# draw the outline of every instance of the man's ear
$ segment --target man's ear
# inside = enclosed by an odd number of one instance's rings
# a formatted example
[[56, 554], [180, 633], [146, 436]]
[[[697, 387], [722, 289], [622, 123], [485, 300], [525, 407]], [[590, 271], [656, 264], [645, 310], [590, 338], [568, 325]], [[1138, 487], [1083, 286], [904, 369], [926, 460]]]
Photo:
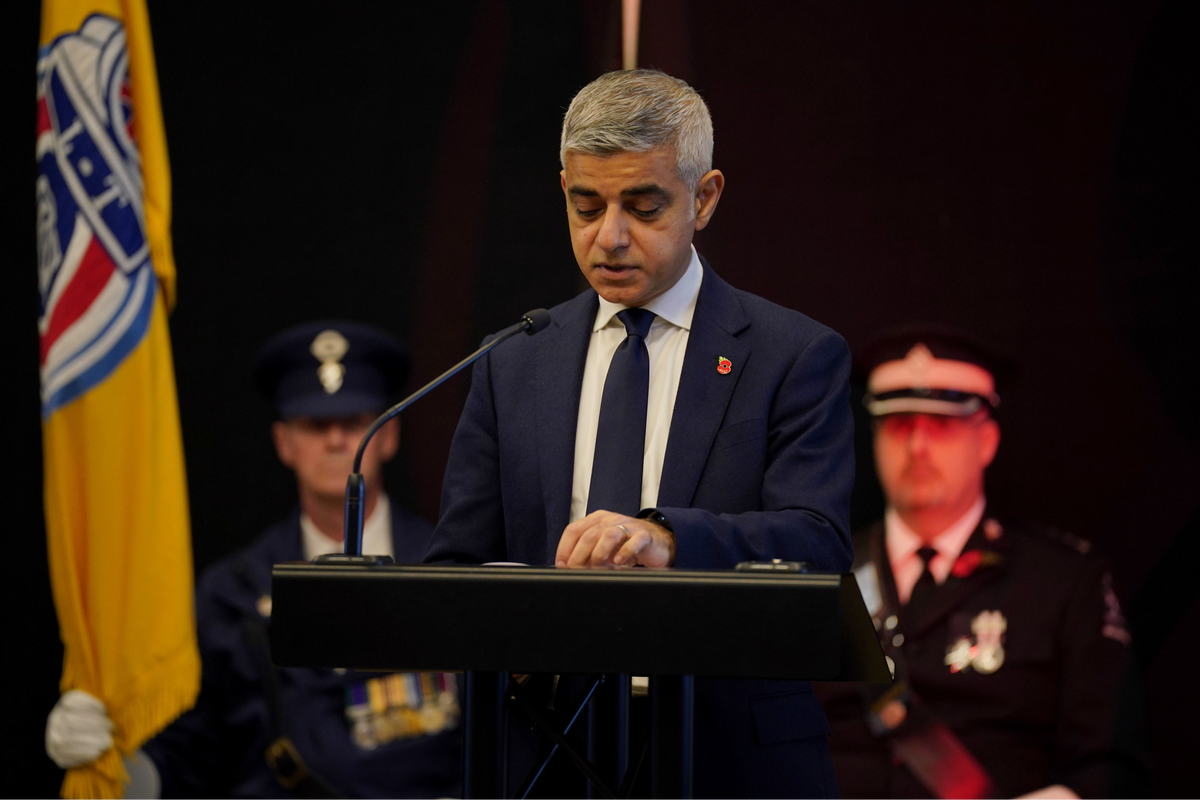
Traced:
[[981, 466], [985, 468], [990, 466], [996, 454], [1000, 440], [1000, 429], [996, 419], [990, 418], [981, 424], [979, 433], [981, 446], [980, 451]]
[[271, 430], [272, 438], [278, 458], [282, 464], [290, 469], [294, 469], [294, 451], [288, 426], [284, 421], [277, 421], [272, 424]]
[[715, 211], [724, 187], [725, 180], [723, 174], [718, 170], [711, 170], [698, 181], [694, 199], [695, 207], [695, 230], [699, 231], [706, 227]]

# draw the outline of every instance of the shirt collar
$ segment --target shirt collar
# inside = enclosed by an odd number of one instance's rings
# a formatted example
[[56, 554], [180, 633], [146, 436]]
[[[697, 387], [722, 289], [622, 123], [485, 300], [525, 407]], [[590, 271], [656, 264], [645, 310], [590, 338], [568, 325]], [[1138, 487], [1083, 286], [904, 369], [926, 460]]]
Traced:
[[[661, 319], [685, 330], [690, 329], [703, 277], [703, 272], [696, 249], [691, 245], [691, 257], [688, 267], [675, 285], [643, 306]], [[599, 301], [599, 309], [595, 319], [593, 331], [598, 331], [609, 325], [615, 315], [628, 307], [622, 304], [612, 303], [600, 296]]]
[[[392, 555], [390, 531], [391, 527], [390, 503], [386, 495], [381, 491], [371, 514], [364, 522], [363, 539], [363, 553]], [[317, 556], [331, 553], [344, 552], [344, 541], [335, 541], [320, 531], [308, 515], [302, 513], [300, 520], [304, 558], [310, 561]]]
[[[937, 536], [928, 544], [940, 554], [952, 560], [956, 559], [981, 520], [986, 506], [986, 499], [981, 495], [973, 507], [957, 521]], [[925, 543], [903, 520], [895, 509], [889, 506], [885, 516], [886, 543], [889, 560], [894, 566], [913, 556]]]

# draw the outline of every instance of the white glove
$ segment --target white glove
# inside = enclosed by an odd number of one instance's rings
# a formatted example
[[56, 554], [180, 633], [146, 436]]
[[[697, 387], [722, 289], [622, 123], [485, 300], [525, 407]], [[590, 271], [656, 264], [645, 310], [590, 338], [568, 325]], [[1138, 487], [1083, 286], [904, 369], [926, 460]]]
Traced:
[[62, 695], [48, 716], [45, 737], [46, 751], [49, 756], [60, 768], [67, 769], [91, 763], [113, 746], [112, 732], [113, 725], [101, 700], [81, 690], [72, 690]]

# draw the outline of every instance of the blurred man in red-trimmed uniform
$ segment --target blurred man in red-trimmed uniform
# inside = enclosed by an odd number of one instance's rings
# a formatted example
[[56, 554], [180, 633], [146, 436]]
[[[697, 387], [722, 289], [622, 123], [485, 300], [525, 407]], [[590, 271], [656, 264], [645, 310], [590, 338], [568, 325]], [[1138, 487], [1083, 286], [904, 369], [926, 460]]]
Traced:
[[866, 407], [872, 418], [876, 470], [888, 504], [884, 519], [855, 536], [855, 572], [885, 649], [896, 670], [896, 683], [888, 688], [829, 683], [818, 688], [832, 726], [831, 746], [840, 787], [844, 797], [1082, 797], [1137, 796], [1146, 786], [1146, 741], [1136, 706], [1140, 698], [1130, 674], [1130, 639], [1107, 567], [1081, 538], [1000, 516], [984, 490], [984, 476], [1000, 445], [998, 382], [1012, 372], [1011, 366], [960, 330], [922, 324], [887, 333], [859, 355], [858, 367], [867, 377]]

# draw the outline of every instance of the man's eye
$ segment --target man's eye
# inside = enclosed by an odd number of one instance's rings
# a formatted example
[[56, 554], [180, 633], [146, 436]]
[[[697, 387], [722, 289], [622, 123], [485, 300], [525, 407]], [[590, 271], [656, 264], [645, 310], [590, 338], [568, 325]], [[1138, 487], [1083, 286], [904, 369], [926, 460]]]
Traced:
[[601, 209], [585, 209], [576, 207], [576, 212], [579, 217], [586, 219], [593, 219], [600, 213]]
[[631, 209], [632, 213], [640, 218], [647, 219], [652, 218], [657, 215], [661, 208], [661, 206], [655, 206], [654, 208], [648, 209], [635, 208]]
[[914, 426], [914, 420], [912, 416], [907, 414], [892, 414], [882, 418], [879, 423], [886, 432], [893, 435], [908, 435], [912, 430]]
[[375, 420], [377, 415], [370, 413], [364, 413], [348, 419], [346, 423], [347, 428], [355, 430], [366, 430]]

